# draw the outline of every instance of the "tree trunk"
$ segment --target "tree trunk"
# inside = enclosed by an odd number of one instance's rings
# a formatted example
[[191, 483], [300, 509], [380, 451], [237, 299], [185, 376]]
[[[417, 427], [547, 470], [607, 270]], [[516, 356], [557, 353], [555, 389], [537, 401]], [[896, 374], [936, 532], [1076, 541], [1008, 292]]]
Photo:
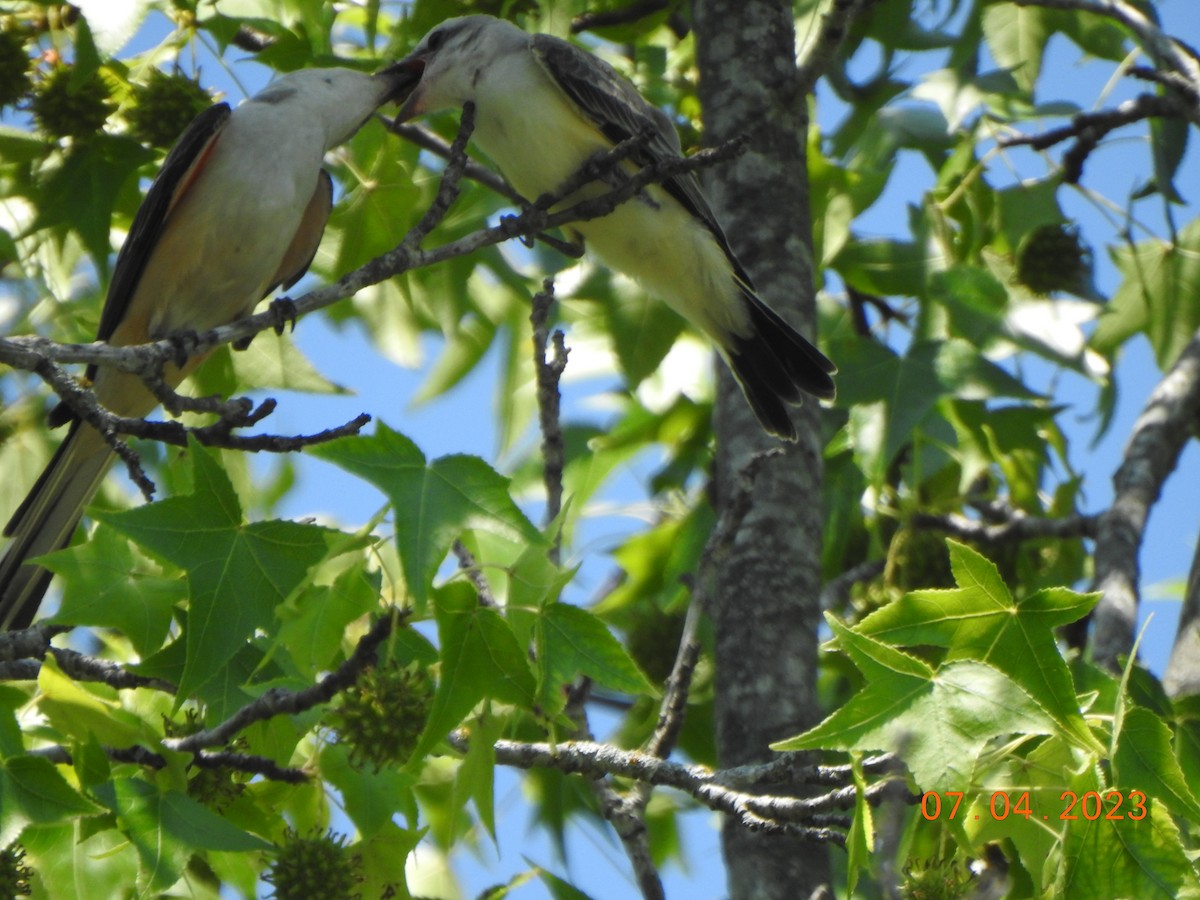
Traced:
[[[816, 403], [795, 410], [801, 440], [762, 468], [754, 484], [752, 505], [729, 555], [722, 560], [711, 610], [716, 635], [718, 755], [721, 767], [763, 762], [772, 756], [768, 743], [800, 732], [820, 719], [815, 696], [820, 551], [822, 524], [821, 475], [822, 444]], [[797, 90], [793, 19], [789, 3], [770, 0], [696, 0], [694, 16], [706, 141], [713, 144], [746, 134], [749, 149], [736, 160], [712, 172], [707, 189], [732, 245], [766, 301], [810, 337], [815, 319], [811, 231], [805, 152], [807, 122], [805, 99]], [[792, 838], [756, 834], [735, 823], [726, 823], [723, 840], [731, 898], [803, 898], [828, 881], [826, 848]], [[715, 428], [717, 438], [716, 503], [725, 509], [749, 458], [780, 443], [762, 431], [732, 378], [721, 366]]]

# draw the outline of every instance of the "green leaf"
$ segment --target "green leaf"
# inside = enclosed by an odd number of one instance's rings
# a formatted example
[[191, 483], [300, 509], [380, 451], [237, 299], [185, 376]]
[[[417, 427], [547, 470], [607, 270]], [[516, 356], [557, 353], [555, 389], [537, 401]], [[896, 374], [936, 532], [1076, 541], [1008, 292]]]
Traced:
[[526, 652], [517, 640], [509, 623], [497, 611], [479, 605], [474, 591], [466, 584], [452, 583], [435, 592], [435, 608], [441, 648], [441, 666], [440, 675], [426, 727], [413, 753], [413, 760], [419, 760], [435, 744], [446, 736], [484, 698], [491, 698], [531, 710], [536, 700], [534, 679]]
[[390, 769], [375, 771], [350, 765], [348, 748], [340, 744], [323, 747], [320, 757], [320, 773], [327, 783], [341, 794], [346, 814], [355, 825], [360, 835], [366, 838], [376, 835], [388, 825], [400, 807], [414, 802], [412, 798], [413, 777], [402, 770]]
[[309, 452], [361, 477], [381, 489], [393, 504], [397, 545], [408, 588], [419, 610], [424, 607], [435, 572], [456, 538], [468, 529], [480, 529], [514, 541], [545, 546], [545, 539], [517, 507], [508, 492], [509, 481], [476, 456], [457, 455], [441, 457], [430, 464], [414, 442], [379, 421], [374, 436], [346, 438], [313, 448]]
[[1166, 806], [1171, 813], [1194, 822], [1200, 821], [1200, 806], [1186, 780], [1172, 748], [1171, 731], [1159, 717], [1143, 707], [1131, 707], [1124, 713], [1119, 732], [1115, 736], [1116, 750], [1113, 756], [1114, 784], [1127, 790], [1139, 790]]
[[470, 739], [467, 752], [455, 775], [453, 797], [451, 808], [456, 815], [460, 815], [467, 799], [473, 800], [479, 819], [495, 843], [497, 839], [495, 819], [495, 742], [501, 736], [504, 723], [502, 718], [485, 713], [473, 721], [470, 728]]
[[188, 846], [205, 850], [228, 851], [267, 851], [273, 849], [270, 843], [237, 827], [225, 818], [177, 790], [169, 790], [161, 795], [159, 809], [163, 829]]
[[190, 601], [186, 632], [186, 659], [179, 680], [178, 702], [220, 674], [253, 632], [272, 627], [274, 609], [303, 583], [312, 568], [348, 539], [343, 533], [318, 526], [277, 520], [246, 524], [230, 481], [210, 452], [194, 442], [189, 446], [193, 461], [194, 493], [118, 513], [99, 513], [98, 517], [148, 550], [187, 571]]
[[593, 900], [590, 896], [577, 888], [569, 882], [544, 869], [538, 868], [538, 875], [554, 900]]
[[958, 589], [915, 591], [865, 617], [855, 630], [893, 645], [930, 645], [948, 648], [947, 661], [976, 660], [989, 664], [1009, 677], [1081, 747], [1102, 754], [1103, 748], [1082, 719], [1071, 675], [1056, 643], [1054, 629], [1084, 617], [1099, 599], [1099, 594], [1081, 594], [1065, 589], [1042, 590], [1016, 603], [993, 563], [963, 544], [948, 539], [952, 569]]
[[122, 187], [138, 168], [152, 159], [154, 155], [131, 138], [101, 134], [86, 142], [76, 144], [62, 165], [40, 184], [37, 199], [37, 215], [28, 230], [29, 234], [42, 229], [65, 226], [77, 232], [99, 269], [106, 272], [111, 249], [110, 236], [111, 220], [117, 197]]
[[281, 623], [277, 633], [277, 644], [285, 649], [305, 678], [314, 679], [320, 672], [329, 670], [346, 636], [346, 629], [352, 622], [377, 608], [379, 603], [379, 588], [377, 579], [367, 574], [364, 561], [360, 561], [336, 577], [332, 586], [314, 586], [300, 595], [294, 608], [289, 604], [280, 610]]
[[0, 770], [0, 838], [6, 846], [29, 824], [45, 824], [103, 813], [104, 809], [85, 797], [72, 787], [49, 760], [32, 756], [17, 756], [4, 761]]
[[111, 746], [127, 746], [156, 737], [144, 721], [123, 707], [115, 692], [103, 686], [83, 685], [63, 675], [53, 657], [48, 655], [43, 661], [38, 677], [40, 711], [62, 734], [76, 740], [84, 740], [92, 736]]
[[829, 749], [897, 752], [907, 763], [921, 790], [964, 790], [970, 785], [977, 756], [991, 739], [1012, 734], [1053, 734], [1057, 726], [1051, 717], [1022, 687], [992, 665], [970, 660], [949, 663], [935, 670], [926, 663], [863, 634], [859, 634], [826, 615], [840, 646], [865, 675], [867, 686], [822, 722], [799, 736], [770, 745], [777, 750]]
[[543, 707], [556, 712], [562, 709], [564, 702], [561, 687], [583, 674], [612, 689], [635, 695], [655, 692], [653, 688], [626, 650], [599, 618], [584, 609], [560, 602], [548, 604], [542, 611], [539, 632], [538, 660], [540, 685], [539, 694]]
[[279, 389], [317, 394], [349, 394], [349, 390], [326, 379], [313, 365], [292, 340], [268, 331], [258, 333], [246, 350], [231, 354], [230, 358], [240, 389]]
[[917, 431], [930, 423], [940, 398], [947, 395], [976, 399], [1006, 396], [1030, 398], [1035, 395], [964, 341], [914, 341], [903, 358], [869, 340], [853, 342], [839, 358], [838, 405], [850, 408], [850, 427], [856, 451], [868, 476], [881, 479], [900, 451], [911, 444]]
[[854, 753], [851, 762], [851, 768], [856, 790], [854, 814], [846, 839], [847, 858], [847, 896], [853, 896], [860, 874], [873, 871], [873, 853], [875, 845], [876, 833], [872, 808], [868, 799], [868, 785], [862, 769], [861, 756]]
[[865, 293], [881, 296], [907, 295], [920, 296], [924, 290], [927, 273], [942, 266], [940, 256], [915, 243], [876, 239], [855, 239], [851, 238], [829, 265], [840, 274], [846, 283]]
[[139, 884], [144, 890], [161, 891], [179, 879], [193, 850], [166, 828], [162, 813], [163, 794], [152, 785], [139, 778], [115, 780], [115, 811], [120, 828], [137, 851], [140, 863]]
[[87, 626], [114, 628], [128, 637], [137, 653], [147, 656], [161, 648], [171, 625], [175, 606], [187, 597], [186, 585], [181, 579], [159, 577], [140, 571], [126, 538], [113, 528], [103, 524], [97, 527], [90, 540], [41, 558], [40, 563], [63, 578], [63, 601], [51, 621]]
[[1057, 178], [1047, 178], [1037, 181], [1025, 182], [995, 192], [998, 239], [996, 250], [1009, 255], [1016, 253], [1023, 239], [1041, 226], [1068, 223], [1058, 203], [1057, 192], [1062, 182]]
[[599, 307], [607, 332], [611, 335], [622, 373], [630, 387], [635, 387], [657, 370], [684, 327], [682, 318], [657, 298], [650, 297], [642, 290], [614, 284], [612, 288], [613, 298]]
[[1123, 276], [1123, 281], [1099, 319], [1092, 344], [1102, 353], [1112, 355], [1123, 342], [1136, 333], [1144, 332], [1149, 339], [1160, 369], [1166, 370], [1174, 361], [1200, 325], [1200, 219], [1194, 219], [1178, 232], [1175, 244], [1155, 238], [1137, 243], [1132, 248], [1123, 245], [1113, 250], [1112, 257]]
[[1091, 822], [1083, 818], [1067, 823], [1058, 871], [1052, 890], [1056, 897], [1109, 897], [1160, 898], [1164, 900], [1196, 900], [1200, 895], [1200, 881], [1184, 847], [1183, 837], [1167, 810], [1150, 802], [1148, 815], [1142, 820], [1109, 821], [1102, 817]]
[[[380, 830], [356, 842], [352, 851], [362, 859], [362, 880], [354, 888], [365, 898], [394, 896], [399, 900], [409, 896], [406, 887], [406, 863], [424, 835], [426, 830], [406, 830], [389, 821]], [[401, 891], [396, 893], [397, 886], [401, 886]]]
[[1000, 65], [1011, 68], [1018, 83], [1024, 91], [1032, 94], [1041, 70], [1043, 52], [1054, 27], [1047, 11], [1034, 7], [1019, 6], [1014, 3], [991, 3], [983, 9], [983, 31], [989, 50]]

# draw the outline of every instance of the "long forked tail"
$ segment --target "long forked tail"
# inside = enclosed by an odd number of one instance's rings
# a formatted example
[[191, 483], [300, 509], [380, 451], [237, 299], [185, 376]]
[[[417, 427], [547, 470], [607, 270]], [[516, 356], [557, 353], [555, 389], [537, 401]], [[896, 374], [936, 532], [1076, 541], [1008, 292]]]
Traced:
[[0, 630], [27, 628], [35, 614], [51, 578], [49, 570], [26, 563], [29, 559], [63, 548], [68, 544], [81, 517], [83, 508], [93, 495], [109, 464], [112, 453], [95, 430], [76, 422], [25, 499], [5, 527], [4, 535], [13, 539], [0, 564]]
[[799, 405], [805, 392], [819, 399], [832, 400], [836, 393], [832, 377], [837, 370], [834, 364], [768, 306], [749, 288], [742, 284], [741, 289], [750, 316], [751, 328], [748, 336], [735, 336], [725, 350], [730, 367], [754, 413], [766, 431], [787, 441], [797, 441], [798, 434], [788, 412], [788, 405]]

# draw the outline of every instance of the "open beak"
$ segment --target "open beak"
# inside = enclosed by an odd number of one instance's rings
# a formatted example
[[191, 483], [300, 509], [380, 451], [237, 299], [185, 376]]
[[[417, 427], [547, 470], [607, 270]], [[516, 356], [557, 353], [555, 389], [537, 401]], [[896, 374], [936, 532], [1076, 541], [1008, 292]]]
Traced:
[[402, 105], [395, 121], [402, 122], [412, 118], [420, 113], [419, 99], [416, 90], [425, 69], [425, 60], [417, 57], [408, 57], [393, 64], [380, 71], [376, 76], [390, 79], [394, 84], [386, 100]]

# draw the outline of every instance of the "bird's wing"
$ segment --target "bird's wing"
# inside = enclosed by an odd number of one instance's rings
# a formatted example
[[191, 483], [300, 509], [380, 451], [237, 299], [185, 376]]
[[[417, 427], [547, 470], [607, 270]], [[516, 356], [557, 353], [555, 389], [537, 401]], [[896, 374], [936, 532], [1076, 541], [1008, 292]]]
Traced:
[[316, 188], [306, 208], [296, 233], [283, 258], [280, 266], [266, 292], [268, 295], [276, 286], [286, 290], [299, 281], [308, 269], [317, 251], [333, 205], [333, 189], [332, 180], [327, 170], [321, 169]]
[[[681, 157], [681, 149], [677, 133], [668, 116], [645, 100], [632, 84], [604, 61], [564, 40], [545, 34], [531, 35], [531, 47], [534, 57], [551, 78], [580, 110], [614, 144], [644, 133], [648, 135], [646, 143], [631, 159], [646, 167], [662, 160]], [[733, 253], [694, 176], [688, 173], [664, 180], [661, 186], [713, 234], [732, 263], [738, 276], [750, 287], [750, 280]]]
[[[168, 155], [136, 214], [128, 235], [118, 255], [98, 329], [97, 340], [108, 340], [122, 321], [148, 262], [155, 249], [167, 218], [178, 201], [189, 189], [199, 175], [231, 113], [229, 104], [219, 102], [198, 115], [187, 128]], [[96, 367], [89, 367], [87, 377], [94, 377]]]

